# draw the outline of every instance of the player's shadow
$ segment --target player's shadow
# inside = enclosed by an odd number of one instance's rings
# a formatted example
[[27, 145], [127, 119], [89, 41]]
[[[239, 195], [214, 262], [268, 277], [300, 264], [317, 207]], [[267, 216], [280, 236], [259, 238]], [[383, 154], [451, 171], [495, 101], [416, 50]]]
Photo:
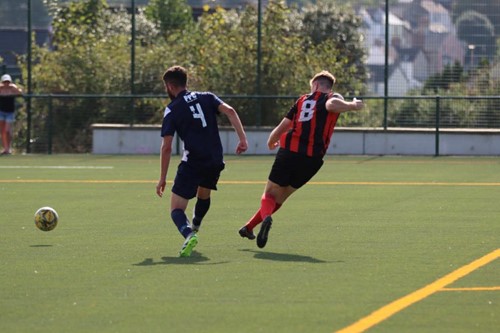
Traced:
[[288, 262], [300, 262], [317, 263], [321, 263], [344, 262], [342, 261], [326, 261], [309, 256], [299, 255], [295, 254], [291, 254], [262, 251], [247, 249], [243, 249], [239, 251], [254, 253], [254, 257], [257, 259], [268, 260]]
[[225, 262], [209, 262], [210, 260], [209, 258], [196, 251], [193, 251], [190, 257], [162, 257], [161, 260], [156, 261], [152, 258], [145, 258], [141, 263], [132, 264], [135, 266], [145, 266], [166, 265], [182, 265], [199, 264], [210, 265], [221, 264]]
[[30, 247], [40, 248], [45, 247], [51, 247], [54, 245], [44, 244], [37, 244], [33, 245], [30, 245]]

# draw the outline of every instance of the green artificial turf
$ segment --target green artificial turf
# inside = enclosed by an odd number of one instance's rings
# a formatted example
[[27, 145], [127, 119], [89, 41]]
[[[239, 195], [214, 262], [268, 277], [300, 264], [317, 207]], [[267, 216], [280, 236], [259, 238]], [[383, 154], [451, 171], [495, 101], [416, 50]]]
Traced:
[[[257, 211], [273, 157], [227, 156], [218, 191], [213, 193], [211, 208], [203, 223], [198, 244], [191, 258], [178, 258], [183, 240], [169, 217], [169, 194], [159, 199], [154, 192], [159, 172], [159, 156], [14, 155], [0, 158], [0, 332], [290, 332], [333, 332], [346, 328], [379, 309], [420, 289], [500, 248], [500, 158], [360, 157], [332, 156], [326, 158], [324, 167], [310, 183], [293, 195], [275, 215], [267, 246], [260, 250], [254, 242], [241, 238], [236, 231]], [[458, 290], [439, 290], [369, 326], [369, 332], [492, 332], [500, 328], [500, 261], [495, 259], [446, 286]], [[53, 231], [43, 232], [35, 228], [32, 215], [41, 206], [52, 206], [59, 214], [59, 224]], [[171, 164], [168, 179], [173, 179], [178, 161], [175, 157]], [[190, 218], [193, 206], [192, 201], [187, 211]]]

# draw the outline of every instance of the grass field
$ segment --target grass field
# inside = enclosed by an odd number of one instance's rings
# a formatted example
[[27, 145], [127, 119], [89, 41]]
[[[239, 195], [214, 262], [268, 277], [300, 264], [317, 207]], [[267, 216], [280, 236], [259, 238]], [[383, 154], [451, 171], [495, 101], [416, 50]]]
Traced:
[[[253, 242], [239, 237], [237, 231], [256, 210], [273, 157], [228, 156], [217, 192], [212, 196], [212, 205], [199, 234], [200, 241], [191, 258], [177, 258], [183, 240], [168, 215], [169, 196], [161, 199], [156, 196], [155, 187], [159, 172], [159, 156], [16, 155], [0, 158], [0, 332], [306, 332], [499, 332], [500, 322], [500, 158], [354, 157], [335, 156], [327, 158], [323, 168], [313, 181], [295, 194], [275, 216], [267, 247], [260, 249]], [[34, 226], [33, 213], [44, 205], [55, 207], [60, 217], [59, 225], [51, 232], [38, 231]], [[168, 179], [172, 180], [178, 160], [173, 160]]]

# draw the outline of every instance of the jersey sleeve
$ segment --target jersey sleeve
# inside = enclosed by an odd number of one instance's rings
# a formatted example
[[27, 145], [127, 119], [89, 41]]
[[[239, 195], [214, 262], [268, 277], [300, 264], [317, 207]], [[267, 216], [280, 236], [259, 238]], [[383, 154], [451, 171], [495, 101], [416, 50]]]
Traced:
[[206, 108], [206, 111], [211, 110], [216, 114], [218, 115], [219, 113], [218, 108], [221, 104], [225, 103], [218, 96], [211, 92], [205, 91], [203, 92], [196, 92], [194, 93], [198, 96], [197, 97]]
[[175, 129], [173, 117], [173, 113], [172, 113], [170, 108], [166, 106], [165, 110], [162, 124], [161, 133], [161, 137], [168, 136], [173, 136], [175, 133]]
[[214, 100], [214, 102], [218, 108], [219, 105], [224, 103], [218, 96], [212, 93], [210, 94], [213, 96]]
[[293, 120], [295, 115], [296, 115], [298, 108], [298, 99], [290, 109], [286, 115], [285, 117], [288, 119]]
[[217, 116], [220, 112], [218, 111], [218, 107], [222, 104], [224, 103], [218, 96], [212, 93], [209, 93], [212, 98], [214, 109], [216, 112]]

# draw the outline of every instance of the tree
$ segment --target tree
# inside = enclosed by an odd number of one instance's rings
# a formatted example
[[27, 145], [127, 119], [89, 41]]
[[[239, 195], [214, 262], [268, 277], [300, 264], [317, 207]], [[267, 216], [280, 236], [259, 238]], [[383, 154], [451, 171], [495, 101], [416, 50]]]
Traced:
[[[449, 66], [440, 74], [427, 81], [422, 94], [431, 94], [443, 97], [450, 96], [454, 98], [440, 100], [440, 127], [465, 128], [500, 128], [500, 115], [498, 111], [500, 106], [498, 99], [467, 99], [471, 96], [498, 96], [500, 92], [500, 80], [490, 73], [496, 71], [494, 67], [484, 60], [474, 71], [470, 71], [466, 74], [460, 64]], [[391, 110], [389, 126], [422, 127], [435, 127], [436, 108], [434, 99], [415, 99], [406, 99], [398, 103]]]
[[105, 37], [106, 24], [105, 19], [105, 10], [108, 6], [105, 0], [87, 0], [79, 2], [73, 2], [66, 6], [60, 7], [55, 16], [52, 24], [54, 32], [52, 43], [57, 47], [77, 46], [98, 40]]
[[[266, 95], [284, 95], [289, 97], [281, 99], [270, 99], [262, 103], [237, 100], [234, 106], [239, 106], [247, 123], [274, 124], [281, 119], [290, 104], [290, 96], [296, 96], [309, 89], [308, 80], [315, 72], [325, 69], [332, 71], [340, 83], [338, 89], [355, 93], [362, 91], [364, 76], [363, 68], [358, 67], [357, 59], [346, 59], [351, 53], [351, 47], [362, 48], [355, 40], [342, 44], [342, 49], [334, 38], [326, 38], [313, 44], [309, 31], [303, 31], [305, 14], [296, 8], [291, 8], [281, 1], [270, 1], [263, 14], [261, 49], [261, 62], [260, 93]], [[206, 12], [199, 21], [194, 32], [188, 34], [173, 36], [171, 40], [183, 48], [182, 53], [190, 59], [185, 61], [194, 65], [200, 83], [209, 90], [213, 89], [223, 94], [257, 94], [257, 15], [255, 7], [247, 6], [240, 12], [218, 9], [213, 13]], [[345, 18], [347, 27], [343, 28], [349, 36], [356, 35], [348, 29], [355, 27]], [[341, 19], [333, 14], [325, 18], [333, 21]]]
[[[261, 79], [261, 94], [284, 97], [260, 100], [253, 98], [241, 98], [241, 95], [256, 95], [257, 91], [257, 14], [255, 6], [248, 6], [239, 11], [227, 11], [218, 7], [215, 11], [206, 11], [195, 24], [186, 23], [183, 27], [171, 28], [163, 36], [144, 12], [137, 12], [137, 27], [136, 66], [134, 87], [137, 93], [165, 94], [160, 75], [173, 63], [187, 67], [190, 73], [190, 88], [194, 90], [211, 90], [222, 96], [239, 95], [225, 99], [237, 108], [245, 124], [276, 125], [298, 95], [309, 89], [308, 81], [313, 74], [326, 68], [336, 75], [340, 92], [362, 91], [364, 75], [355, 58], [343, 59], [344, 55], [356, 54], [350, 47], [361, 47], [353, 40], [341, 44], [334, 38], [313, 42], [308, 34], [302, 30], [303, 13], [296, 8], [290, 8], [280, 1], [271, 1], [264, 12], [262, 30]], [[69, 3], [54, 10], [54, 48], [33, 47], [33, 92], [38, 93], [79, 94], [128, 94], [130, 90], [130, 14], [123, 10], [110, 10], [104, 0], [87, 0]], [[165, 102], [158, 99], [103, 98], [94, 96], [87, 98], [74, 97], [53, 99], [51, 105], [47, 99], [35, 99], [33, 105], [33, 140], [43, 144], [45, 125], [50, 118], [56, 129], [53, 140], [55, 151], [62, 152], [86, 151], [91, 145], [91, 124], [98, 122], [130, 123], [160, 123]], [[355, 33], [343, 30], [348, 37]], [[23, 76], [27, 75], [24, 61]], [[347, 121], [360, 121], [343, 117]], [[340, 17], [332, 16], [331, 21]]]
[[146, 16], [150, 21], [154, 23], [161, 33], [162, 35], [166, 35], [170, 33], [174, 30], [182, 30], [193, 23], [192, 10], [190, 6], [188, 5], [186, 0], [151, 0], [145, 11]]
[[[33, 47], [33, 92], [38, 93], [77, 94], [111, 94], [128, 93], [130, 89], [130, 58], [129, 54], [130, 32], [123, 32], [120, 16], [128, 15], [124, 12], [110, 12], [104, 0], [88, 0], [80, 2], [73, 2], [56, 10], [54, 20], [54, 48]], [[52, 141], [59, 152], [85, 152], [91, 144], [91, 124], [97, 122], [135, 121], [133, 111], [141, 115], [148, 114], [148, 120], [154, 115], [143, 111], [142, 101], [133, 109], [130, 99], [63, 98], [53, 100], [51, 109], [46, 99], [36, 99], [33, 103], [33, 129], [34, 151], [45, 148], [36, 146], [44, 143], [44, 134], [49, 118], [57, 130]], [[26, 77], [26, 64], [23, 63], [23, 76]], [[140, 14], [138, 21], [143, 21]]]
[[437, 73], [429, 77], [426, 81], [422, 90], [422, 94], [425, 95], [429, 93], [434, 94], [441, 90], [449, 90], [452, 85], [458, 83], [464, 82], [465, 76], [464, 69], [460, 62], [456, 61], [453, 65], [446, 65], [442, 73]]
[[365, 65], [366, 53], [362, 43], [363, 37], [360, 31], [362, 21], [349, 6], [336, 4], [333, 2], [322, 2], [315, 5], [310, 5], [305, 7], [302, 17], [303, 26], [301, 30], [302, 34], [310, 40], [314, 45], [318, 45], [328, 41], [333, 42], [333, 48], [340, 52], [339, 60], [343, 62], [344, 69], [349, 73], [354, 74], [355, 79], [351, 80], [348, 76], [343, 77], [344, 81], [340, 81], [342, 86], [345, 90], [357, 95], [364, 93], [364, 85], [359, 84], [360, 80], [364, 83], [367, 73]]

